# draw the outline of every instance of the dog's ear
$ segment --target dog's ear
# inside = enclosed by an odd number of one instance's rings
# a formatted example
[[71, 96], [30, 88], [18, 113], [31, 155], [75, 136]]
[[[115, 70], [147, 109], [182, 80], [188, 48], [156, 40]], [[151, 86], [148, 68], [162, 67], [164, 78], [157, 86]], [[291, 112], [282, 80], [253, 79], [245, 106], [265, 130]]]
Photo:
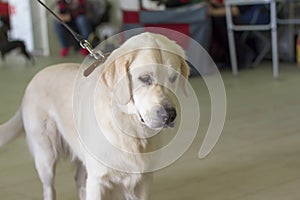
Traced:
[[186, 59], [181, 58], [181, 74], [185, 80], [180, 81], [182, 82], [181, 84], [183, 88], [185, 95], [188, 96], [187, 84], [188, 78], [190, 74], [190, 69], [189, 64], [184, 60]]
[[131, 93], [129, 76], [128, 72], [130, 63], [130, 61], [129, 57], [125, 55], [109, 61], [109, 59], [105, 64], [104, 71], [101, 78], [103, 82], [108, 88], [110, 90], [113, 92], [113, 98], [117, 98], [116, 99], [119, 104], [125, 105], [130, 102], [131, 97]]

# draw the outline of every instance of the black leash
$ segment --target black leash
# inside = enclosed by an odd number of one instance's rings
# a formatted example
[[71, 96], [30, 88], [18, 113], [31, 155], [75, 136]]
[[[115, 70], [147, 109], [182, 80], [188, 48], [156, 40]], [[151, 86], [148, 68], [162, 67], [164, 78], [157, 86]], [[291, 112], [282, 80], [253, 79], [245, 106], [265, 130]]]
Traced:
[[37, 0], [43, 7], [53, 15], [56, 19], [57, 20], [68, 30], [79, 43], [81, 47], [87, 50], [94, 59], [96, 59], [97, 64], [98, 63], [102, 63], [104, 62], [106, 58], [104, 54], [100, 51], [95, 52], [91, 44], [79, 34], [77, 33], [72, 29], [56, 14], [40, 0]]

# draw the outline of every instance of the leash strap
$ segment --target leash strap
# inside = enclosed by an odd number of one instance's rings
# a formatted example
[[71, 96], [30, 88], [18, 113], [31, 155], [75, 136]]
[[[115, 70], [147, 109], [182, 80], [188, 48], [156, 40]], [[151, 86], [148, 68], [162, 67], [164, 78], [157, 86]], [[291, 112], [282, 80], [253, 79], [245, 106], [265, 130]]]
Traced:
[[45, 9], [53, 15], [56, 19], [57, 20], [68, 30], [79, 43], [81, 47], [87, 50], [93, 58], [97, 60], [97, 63], [99, 62], [98, 60], [100, 60], [100, 63], [105, 61], [105, 56], [99, 49], [96, 53], [94, 50], [91, 44], [86, 40], [79, 34], [77, 33], [71, 28], [56, 14], [40, 0], [37, 0]]

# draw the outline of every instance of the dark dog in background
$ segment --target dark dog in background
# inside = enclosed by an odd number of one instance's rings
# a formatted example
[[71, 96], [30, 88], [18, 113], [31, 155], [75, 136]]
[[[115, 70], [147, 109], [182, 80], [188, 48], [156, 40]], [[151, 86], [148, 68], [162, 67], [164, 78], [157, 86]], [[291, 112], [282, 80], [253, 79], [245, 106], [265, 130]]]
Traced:
[[1, 16], [0, 19], [0, 51], [2, 59], [5, 59], [5, 55], [11, 51], [18, 48], [20, 49], [22, 54], [30, 61], [34, 64], [34, 60], [32, 56], [29, 54], [23, 41], [19, 40], [9, 40], [8, 33], [9, 28], [9, 24], [8, 19], [4, 18], [6, 17]]

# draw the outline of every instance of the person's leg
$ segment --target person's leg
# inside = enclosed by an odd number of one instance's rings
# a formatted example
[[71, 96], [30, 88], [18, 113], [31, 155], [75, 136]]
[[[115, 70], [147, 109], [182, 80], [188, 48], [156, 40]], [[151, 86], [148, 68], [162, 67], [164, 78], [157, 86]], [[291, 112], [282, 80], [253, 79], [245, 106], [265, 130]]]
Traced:
[[226, 67], [224, 68], [230, 67], [230, 63], [229, 46], [227, 34], [227, 30], [226, 21], [225, 17], [212, 17], [212, 28], [213, 32], [212, 35], [214, 40], [217, 45], [216, 46], [215, 52], [217, 57], [216, 59], [220, 62], [222, 62], [221, 67]]
[[68, 36], [69, 38], [67, 31], [64, 26], [59, 23], [60, 22], [55, 21], [54, 24], [54, 28], [60, 43], [63, 48], [66, 47], [68, 48], [70, 44], [69, 43]]
[[[82, 15], [80, 15], [76, 18], [75, 23], [76, 21], [76, 28], [77, 26], [79, 33], [85, 38], [83, 39], [88, 39], [89, 36], [92, 31], [91, 25], [89, 21], [86, 16]], [[81, 49], [80, 52], [80, 54], [84, 55], [88, 55], [90, 53], [85, 49]]]
[[54, 28], [59, 41], [62, 47], [62, 49], [60, 53], [60, 55], [64, 57], [67, 56], [68, 52], [68, 49], [70, 45], [69, 42], [69, 35], [67, 31], [64, 26], [59, 23], [60, 22], [55, 21], [54, 24]]
[[78, 29], [78, 30], [82, 36], [86, 39], [88, 38], [90, 33], [92, 32], [92, 28], [90, 23], [86, 16], [82, 15], [79, 15], [76, 19], [76, 25]]
[[[215, 17], [213, 21], [213, 29], [214, 33], [213, 35], [218, 43], [219, 43], [220, 47], [219, 51], [223, 50], [225, 67], [230, 63], [231, 66], [231, 64], [229, 50], [229, 45], [228, 41], [227, 28], [226, 24], [225, 17]], [[235, 35], [235, 42], [237, 51], [237, 55], [238, 67], [241, 68], [247, 67], [251, 65], [251, 63], [255, 56], [255, 54], [251, 48], [244, 42], [246, 41], [242, 41], [240, 32], [236, 32]]]

